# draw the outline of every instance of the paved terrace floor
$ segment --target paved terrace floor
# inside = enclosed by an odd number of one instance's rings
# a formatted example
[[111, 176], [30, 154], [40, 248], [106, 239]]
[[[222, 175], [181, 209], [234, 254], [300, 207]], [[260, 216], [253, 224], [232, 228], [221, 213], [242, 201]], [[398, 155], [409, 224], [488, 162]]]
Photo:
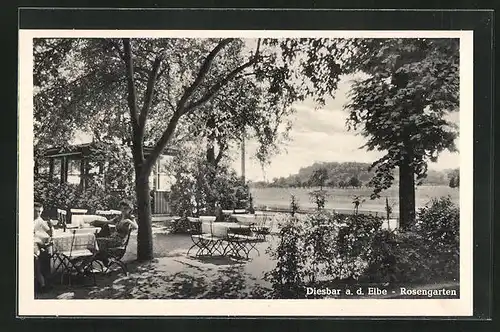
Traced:
[[252, 251], [249, 261], [236, 261], [225, 257], [209, 258], [200, 258], [188, 257], [186, 253], [192, 243], [189, 235], [179, 234], [168, 234], [167, 229], [161, 226], [157, 226], [152, 229], [154, 233], [153, 242], [155, 260], [143, 264], [136, 262], [136, 235], [132, 234], [127, 252], [124, 257], [130, 272], [128, 276], [118, 272], [113, 272], [106, 275], [98, 274], [96, 278], [97, 286], [93, 286], [90, 278], [86, 282], [88, 286], [79, 284], [70, 286], [64, 285], [55, 285], [46, 292], [36, 296], [41, 299], [134, 299], [227, 298], [266, 298], [270, 285], [263, 278], [263, 273], [273, 268], [273, 262], [265, 252], [271, 242], [257, 244], [261, 256]]
[[[270, 298], [270, 285], [263, 277], [264, 272], [272, 269], [276, 264], [266, 252], [269, 247], [276, 244], [277, 236], [268, 238], [269, 241], [257, 244], [260, 254], [252, 253], [249, 261], [237, 261], [227, 258], [199, 258], [189, 257], [185, 254], [192, 243], [189, 235], [175, 234], [169, 234], [168, 229], [160, 224], [156, 224], [153, 228], [153, 243], [155, 259], [151, 262], [141, 263], [136, 262], [136, 235], [132, 234], [127, 252], [124, 257], [130, 272], [128, 276], [115, 271], [105, 275], [99, 273], [96, 277], [97, 285], [93, 287], [91, 279], [86, 281], [87, 285], [77, 284], [70, 287], [66, 285], [54, 285], [50, 290], [36, 296], [40, 299], [202, 299]], [[424, 285], [425, 288], [458, 287], [458, 283]], [[392, 298], [398, 296], [390, 294], [379, 298]]]

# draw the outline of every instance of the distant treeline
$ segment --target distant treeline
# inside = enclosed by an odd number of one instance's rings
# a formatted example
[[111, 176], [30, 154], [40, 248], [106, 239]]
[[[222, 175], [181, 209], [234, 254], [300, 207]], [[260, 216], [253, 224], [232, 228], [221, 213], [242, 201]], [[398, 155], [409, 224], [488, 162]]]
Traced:
[[[288, 187], [301, 188], [316, 187], [320, 186], [342, 188], [367, 186], [374, 173], [368, 171], [370, 164], [366, 163], [352, 162], [326, 162], [320, 163], [316, 162], [313, 165], [301, 168], [298, 173], [285, 177], [274, 178], [271, 182], [257, 181], [252, 183], [252, 187]], [[451, 179], [458, 173], [458, 169], [449, 169], [444, 171], [428, 170], [427, 176], [421, 183], [425, 185], [449, 185]], [[398, 172], [396, 168], [395, 173], [395, 183], [398, 183]]]

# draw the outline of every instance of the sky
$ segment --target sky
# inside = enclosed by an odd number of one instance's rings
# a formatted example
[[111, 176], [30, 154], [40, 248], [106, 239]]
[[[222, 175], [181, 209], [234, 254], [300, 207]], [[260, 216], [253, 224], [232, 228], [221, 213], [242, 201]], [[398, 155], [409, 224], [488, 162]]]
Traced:
[[[289, 134], [290, 140], [280, 146], [280, 153], [272, 157], [269, 164], [263, 170], [261, 165], [254, 157], [257, 147], [257, 140], [247, 140], [246, 145], [246, 157], [245, 174], [247, 179], [253, 181], [270, 181], [274, 178], [287, 176], [298, 173], [299, 169], [311, 165], [316, 162], [360, 162], [371, 163], [381, 157], [385, 153], [376, 151], [367, 151], [361, 148], [367, 141], [358, 132], [348, 131], [345, 125], [348, 112], [342, 108], [348, 101], [347, 96], [352, 78], [343, 78], [339, 83], [334, 99], [327, 100], [325, 106], [318, 109], [316, 104], [311, 101], [306, 101], [293, 106], [297, 112], [291, 117], [293, 125]], [[429, 169], [440, 170], [459, 167], [460, 163], [459, 153], [452, 153], [445, 151], [440, 154], [437, 163], [429, 163]], [[238, 147], [229, 151], [233, 160], [232, 167], [241, 175], [241, 153]], [[81, 143], [92, 139], [84, 133], [79, 133], [74, 143]], [[459, 125], [459, 113], [455, 112], [449, 119]], [[459, 149], [459, 139], [455, 143]]]
[[[300, 168], [309, 166], [316, 162], [350, 162], [348, 161], [370, 163], [383, 156], [384, 152], [368, 151], [359, 148], [367, 142], [359, 133], [348, 131], [345, 125], [348, 112], [342, 109], [347, 100], [347, 95], [350, 85], [350, 79], [344, 78], [340, 83], [334, 99], [327, 101], [324, 107], [317, 109], [315, 104], [309, 101], [294, 105], [296, 112], [292, 117], [293, 121], [293, 126], [290, 132], [290, 140], [281, 148], [281, 152], [272, 158], [269, 165], [263, 170], [259, 162], [252, 157], [255, 153], [257, 146], [256, 140], [246, 141], [246, 179], [254, 181], [270, 181], [277, 177], [285, 177], [298, 172]], [[429, 163], [429, 169], [440, 170], [460, 167], [459, 153], [451, 153], [447, 151], [440, 154], [437, 163]], [[231, 153], [234, 158], [233, 167], [241, 175], [241, 154], [239, 150], [234, 149]], [[458, 124], [459, 115], [457, 111], [449, 117], [451, 121]], [[458, 138], [456, 144], [459, 149]]]

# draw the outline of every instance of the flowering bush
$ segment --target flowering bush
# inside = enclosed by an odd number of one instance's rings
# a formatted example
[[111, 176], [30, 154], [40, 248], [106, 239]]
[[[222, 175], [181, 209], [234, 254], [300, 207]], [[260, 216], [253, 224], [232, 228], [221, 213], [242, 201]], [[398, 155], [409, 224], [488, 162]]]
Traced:
[[119, 201], [125, 198], [129, 200], [135, 205], [136, 199], [134, 181], [134, 171], [130, 149], [129, 147], [109, 141], [95, 142], [89, 146], [92, 158], [89, 162], [89, 168], [91, 169], [95, 166], [101, 166], [105, 168], [105, 172], [94, 173], [90, 172], [86, 179], [86, 186], [83, 193], [79, 185], [70, 183], [59, 183], [58, 178], [50, 181], [46, 175], [40, 174], [36, 175], [34, 181], [34, 199], [43, 203], [45, 207], [44, 217], [56, 218], [56, 208], [68, 210], [72, 208], [81, 208], [86, 209], [90, 212], [101, 209], [115, 209], [119, 206]]
[[426, 207], [418, 211], [416, 224], [410, 231], [400, 232], [382, 229], [382, 218], [366, 215], [345, 215], [319, 211], [306, 216], [302, 221], [297, 217], [287, 216], [286, 220], [280, 223], [281, 240], [276, 248], [270, 248], [271, 254], [277, 261], [276, 267], [265, 276], [273, 284], [273, 296], [280, 298], [290, 298], [303, 297], [304, 286], [318, 282], [331, 281], [344, 283], [354, 280], [361, 283], [423, 283], [441, 281], [458, 281], [459, 273], [459, 209], [452, 203], [449, 197], [432, 200]]
[[244, 209], [248, 208], [250, 194], [248, 185], [242, 183], [241, 179], [226, 165], [220, 165], [214, 167], [206, 162], [203, 158], [198, 157], [193, 160], [186, 160], [178, 161], [174, 171], [175, 182], [171, 189], [171, 204], [173, 212], [180, 216], [189, 216], [210, 215], [214, 214], [215, 203], [218, 202], [222, 209]]
[[276, 298], [303, 298], [305, 294], [303, 286], [305, 282], [304, 277], [305, 257], [303, 253], [304, 244], [301, 236], [303, 229], [294, 217], [287, 218], [281, 221], [280, 236], [280, 240], [276, 248], [269, 251], [270, 255], [275, 259], [277, 263], [275, 268], [265, 274], [265, 278], [271, 281], [272, 285], [272, 296]]
[[124, 193], [116, 193], [105, 191], [103, 187], [96, 181], [89, 179], [85, 191], [82, 192], [79, 186], [71, 183], [59, 183], [59, 180], [50, 181], [44, 177], [36, 177], [34, 183], [34, 200], [41, 202], [44, 206], [44, 218], [56, 218], [56, 209], [68, 210], [72, 208], [78, 208], [87, 209], [92, 214], [95, 210], [112, 209], [117, 207], [120, 200], [124, 198], [130, 199], [130, 196], [125, 196]]
[[329, 195], [328, 195], [327, 191], [326, 191], [322, 189], [318, 190], [315, 190], [310, 192], [309, 194], [311, 202], [316, 204], [318, 210], [324, 209], [327, 199]]
[[76, 207], [79, 199], [79, 189], [77, 185], [66, 183], [59, 184], [59, 180], [51, 181], [44, 177], [36, 177], [34, 183], [34, 200], [40, 202], [44, 205], [44, 217], [55, 217], [55, 209], [61, 209], [68, 210]]
[[280, 232], [280, 241], [277, 247], [270, 249], [271, 256], [275, 258], [277, 266], [265, 276], [273, 284], [273, 296], [280, 298], [296, 298], [304, 297], [304, 285], [325, 281], [355, 279], [362, 275], [367, 265], [366, 258], [369, 254], [371, 237], [379, 231], [383, 220], [372, 216], [358, 215], [343, 215], [320, 210], [312, 214], [306, 215], [302, 220], [296, 217], [282, 215], [276, 219], [286, 219], [279, 222]]

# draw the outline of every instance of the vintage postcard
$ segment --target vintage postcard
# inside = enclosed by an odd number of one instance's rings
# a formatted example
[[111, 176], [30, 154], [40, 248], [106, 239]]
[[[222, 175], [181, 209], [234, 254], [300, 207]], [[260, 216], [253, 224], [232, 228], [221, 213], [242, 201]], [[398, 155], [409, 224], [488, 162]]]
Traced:
[[472, 316], [473, 40], [472, 31], [365, 31], [23, 30], [19, 30], [19, 180], [18, 315], [27, 316], [463, 316]]

